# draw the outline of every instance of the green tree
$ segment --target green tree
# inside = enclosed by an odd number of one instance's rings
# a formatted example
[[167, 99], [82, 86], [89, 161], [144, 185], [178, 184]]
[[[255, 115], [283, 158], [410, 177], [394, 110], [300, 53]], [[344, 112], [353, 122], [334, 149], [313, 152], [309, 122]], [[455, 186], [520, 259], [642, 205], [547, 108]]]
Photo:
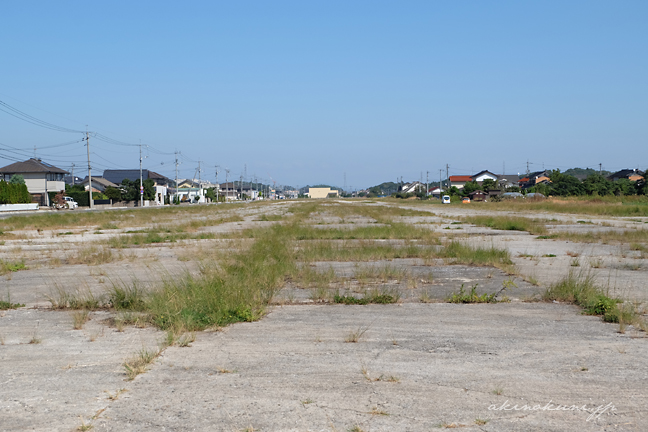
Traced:
[[87, 192], [84, 186], [79, 184], [71, 185], [66, 184], [65, 187], [66, 194], [67, 193], [77, 192], [79, 193], [83, 192]]
[[455, 186], [452, 186], [449, 190], [448, 192], [451, 197], [455, 196], [458, 197], [462, 197], [463, 195], [462, 191]]
[[583, 185], [587, 194], [590, 195], [598, 195], [603, 196], [612, 194], [615, 188], [614, 183], [610, 181], [601, 175], [596, 173], [589, 176], [583, 181]]
[[626, 178], [622, 178], [614, 182], [614, 194], [620, 196], [630, 195], [634, 195], [635, 191], [635, 183]]
[[13, 183], [8, 183], [2, 179], [0, 182], [0, 204], [8, 204], [31, 203], [31, 196], [25, 184]]
[[558, 169], [550, 172], [551, 185], [547, 190], [548, 193], [560, 196], [575, 196], [584, 195], [586, 192], [582, 182], [575, 177], [563, 174]]
[[[125, 191], [122, 195], [122, 198], [126, 201], [136, 201], [140, 199], [140, 183], [139, 179], [132, 181], [128, 179], [124, 179], [121, 183]], [[144, 191], [144, 200], [151, 200], [155, 199], [155, 194], [154, 181], [151, 179], [147, 179], [143, 181]]]
[[23, 176], [19, 174], [13, 174], [10, 179], [9, 183], [15, 185], [25, 185], [25, 181]]
[[491, 190], [497, 189], [497, 183], [495, 180], [489, 179], [484, 179], [482, 183], [482, 190], [486, 192], [490, 191]]
[[466, 182], [462, 190], [464, 195], [467, 196], [471, 193], [477, 190], [480, 190], [480, 187], [478, 183], [474, 180], [470, 182]]
[[122, 194], [121, 189], [110, 186], [109, 186], [105, 189], [104, 193], [108, 198], [114, 201], [121, 201], [122, 199]]

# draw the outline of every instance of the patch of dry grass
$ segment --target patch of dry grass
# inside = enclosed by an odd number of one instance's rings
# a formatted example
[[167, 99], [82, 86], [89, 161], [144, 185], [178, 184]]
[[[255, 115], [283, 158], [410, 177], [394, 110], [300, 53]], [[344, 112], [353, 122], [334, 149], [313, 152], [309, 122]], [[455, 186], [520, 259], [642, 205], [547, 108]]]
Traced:
[[72, 313], [73, 323], [73, 329], [75, 330], [79, 330], [83, 329], [84, 326], [87, 321], [89, 321], [89, 312], [86, 310], [77, 310], [79, 311], [75, 311]]
[[163, 351], [159, 349], [155, 350], [150, 350], [142, 348], [137, 354], [124, 362], [123, 366], [125, 370], [128, 380], [134, 380], [136, 376], [146, 372], [148, 368], [153, 362]]

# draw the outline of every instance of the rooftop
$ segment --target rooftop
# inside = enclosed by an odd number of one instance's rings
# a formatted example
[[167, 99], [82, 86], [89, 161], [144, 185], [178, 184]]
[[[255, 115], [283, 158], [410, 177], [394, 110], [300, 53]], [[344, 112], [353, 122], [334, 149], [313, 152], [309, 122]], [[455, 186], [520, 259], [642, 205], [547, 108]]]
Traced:
[[7, 166], [0, 168], [0, 172], [7, 174], [36, 173], [50, 173], [69, 174], [69, 172], [42, 161], [41, 159], [30, 158], [29, 160], [22, 162], [16, 162]]

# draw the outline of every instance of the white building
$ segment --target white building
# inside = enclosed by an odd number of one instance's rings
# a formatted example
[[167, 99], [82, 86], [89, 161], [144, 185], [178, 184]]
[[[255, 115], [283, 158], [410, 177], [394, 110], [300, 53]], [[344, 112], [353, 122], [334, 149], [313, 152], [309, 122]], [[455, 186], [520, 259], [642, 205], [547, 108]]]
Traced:
[[32, 200], [44, 206], [49, 206], [50, 204], [48, 193], [64, 191], [65, 187], [64, 176], [70, 173], [40, 160], [40, 159], [31, 158], [23, 162], [17, 162], [0, 168], [0, 179], [9, 182], [13, 175], [20, 175], [24, 178], [28, 191], [32, 196]]

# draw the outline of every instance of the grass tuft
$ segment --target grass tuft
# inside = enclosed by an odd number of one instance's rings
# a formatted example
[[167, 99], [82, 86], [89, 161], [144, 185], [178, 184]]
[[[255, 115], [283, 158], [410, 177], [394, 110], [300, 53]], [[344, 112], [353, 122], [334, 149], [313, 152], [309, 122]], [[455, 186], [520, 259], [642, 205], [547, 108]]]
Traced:
[[563, 279], [547, 288], [542, 298], [547, 301], [560, 301], [575, 304], [581, 306], [586, 314], [593, 315], [600, 315], [605, 322], [618, 323], [632, 323], [636, 322], [640, 319], [635, 309], [630, 304], [619, 307], [621, 300], [609, 297], [602, 288], [596, 285], [594, 275], [590, 273], [578, 272], [570, 271], [568, 275]]
[[6, 261], [0, 259], [0, 275], [4, 275], [8, 273], [15, 272], [22, 270], [26, 270], [27, 268], [24, 261]]
[[355, 330], [350, 331], [348, 335], [346, 336], [345, 341], [347, 343], [355, 343], [359, 342], [369, 328], [371, 326], [360, 326]]
[[75, 330], [79, 330], [83, 329], [84, 326], [87, 321], [89, 321], [89, 312], [86, 310], [79, 310], [74, 312], [73, 312], [72, 316], [73, 320], [73, 329]]
[[147, 371], [149, 365], [161, 354], [161, 350], [148, 350], [143, 348], [133, 357], [127, 360], [123, 365], [125, 369], [126, 374], [129, 381], [134, 380], [136, 376], [143, 373]]
[[522, 217], [500, 216], [470, 216], [463, 219], [467, 222], [475, 225], [488, 227], [493, 229], [504, 230], [525, 231], [531, 234], [545, 234], [547, 230], [544, 221]]
[[472, 287], [469, 293], [465, 293], [464, 284], [462, 284], [459, 293], [453, 293], [448, 300], [448, 302], [453, 303], [461, 303], [465, 304], [472, 303], [496, 303], [497, 301], [496, 297], [498, 293], [487, 294], [487, 293], [480, 295], [476, 294], [477, 283]]

